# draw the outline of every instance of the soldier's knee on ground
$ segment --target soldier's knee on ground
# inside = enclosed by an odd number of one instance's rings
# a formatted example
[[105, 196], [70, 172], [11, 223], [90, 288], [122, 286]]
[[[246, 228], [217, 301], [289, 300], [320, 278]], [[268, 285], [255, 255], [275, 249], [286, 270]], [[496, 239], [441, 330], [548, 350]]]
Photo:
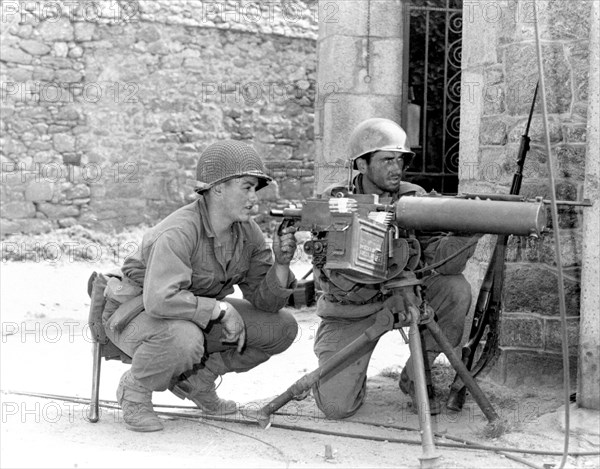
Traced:
[[316, 399], [317, 405], [320, 411], [324, 414], [326, 418], [334, 420], [338, 420], [346, 418], [351, 416], [356, 413], [356, 409], [352, 409], [344, 403], [335, 401], [322, 401]]
[[359, 399], [359, 403], [333, 395], [323, 395], [319, 390], [318, 384], [312, 387], [313, 395], [318, 408], [328, 419], [337, 420], [347, 418], [355, 414], [362, 404], [362, 399]]

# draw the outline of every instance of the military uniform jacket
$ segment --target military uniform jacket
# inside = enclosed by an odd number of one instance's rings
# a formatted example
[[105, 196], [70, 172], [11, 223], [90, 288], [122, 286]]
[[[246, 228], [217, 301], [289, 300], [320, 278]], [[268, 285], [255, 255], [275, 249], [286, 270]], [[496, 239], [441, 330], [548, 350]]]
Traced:
[[205, 200], [201, 196], [197, 201], [178, 209], [146, 233], [137, 252], [125, 260], [122, 271], [126, 278], [136, 284], [143, 287], [143, 301], [146, 314], [159, 318], [189, 320], [204, 329], [210, 320], [217, 301], [234, 292], [233, 285], [238, 285], [246, 299], [258, 309], [275, 313], [284, 306], [296, 283], [291, 270], [286, 287], [280, 285], [273, 266], [273, 255], [259, 227], [254, 221], [233, 223], [232, 228], [234, 244], [228, 253], [218, 241], [210, 224]]

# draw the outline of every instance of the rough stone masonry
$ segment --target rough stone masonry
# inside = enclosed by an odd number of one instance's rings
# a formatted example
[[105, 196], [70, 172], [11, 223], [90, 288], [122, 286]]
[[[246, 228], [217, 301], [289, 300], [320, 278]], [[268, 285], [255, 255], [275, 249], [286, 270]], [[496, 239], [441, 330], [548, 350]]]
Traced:
[[162, 1], [126, 1], [32, 2], [8, 0], [2, 3], [2, 38], [0, 47], [2, 204], [0, 210], [2, 235], [18, 232], [33, 234], [78, 224], [105, 231], [158, 220], [191, 199], [197, 153], [216, 139], [232, 138], [252, 141], [266, 160], [267, 168], [277, 183], [262, 194], [264, 214], [269, 204], [313, 195], [313, 112], [316, 93], [316, 2]]

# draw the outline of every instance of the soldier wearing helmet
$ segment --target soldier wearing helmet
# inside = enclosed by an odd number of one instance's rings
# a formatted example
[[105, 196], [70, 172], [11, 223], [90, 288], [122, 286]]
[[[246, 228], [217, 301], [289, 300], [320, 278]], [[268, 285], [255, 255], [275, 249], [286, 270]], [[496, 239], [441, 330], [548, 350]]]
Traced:
[[[235, 401], [221, 399], [216, 392], [215, 379], [226, 373], [247, 371], [288, 348], [296, 337], [297, 324], [292, 315], [283, 308], [295, 285], [295, 278], [289, 267], [296, 248], [294, 229], [290, 228], [281, 235], [274, 234], [272, 251], [251, 215], [256, 214], [257, 192], [271, 181], [256, 150], [243, 142], [228, 140], [212, 144], [200, 155], [197, 166], [197, 186], [198, 200], [175, 211], [147, 232], [138, 251], [126, 259], [121, 269], [122, 279], [110, 279], [106, 294], [108, 298], [102, 321], [110, 340], [132, 358], [132, 367], [122, 376], [117, 393], [127, 428], [136, 431], [158, 431], [164, 427], [151, 405], [152, 392], [170, 389], [177, 397], [190, 399], [206, 414], [225, 414], [237, 412]], [[143, 310], [125, 326], [117, 326], [129, 301], [142, 296]], [[244, 299], [231, 298], [235, 285], [239, 285]]]
[[[353, 131], [349, 140], [349, 158], [352, 169], [359, 170], [348, 187], [334, 185], [326, 189], [324, 197], [332, 196], [340, 190], [360, 194], [377, 194], [381, 203], [395, 202], [401, 197], [425, 194], [425, 190], [417, 185], [402, 181], [403, 172], [410, 163], [414, 154], [408, 145], [406, 133], [398, 124], [388, 119], [372, 118], [361, 122]], [[381, 284], [359, 284], [339, 272], [315, 268], [315, 278], [323, 292], [317, 304], [317, 313], [322, 319], [315, 337], [314, 349], [321, 365], [336, 353], [359, 336], [374, 323], [376, 313], [385, 306], [395, 308], [394, 302], [399, 300], [381, 291]], [[475, 246], [436, 269], [434, 273], [424, 278], [423, 282], [426, 299], [435, 311], [438, 323], [454, 347], [460, 343], [465, 319], [471, 303], [471, 289], [462, 272], [468, 259], [473, 253]], [[348, 366], [334, 375], [316, 383], [312, 390], [318, 407], [331, 419], [343, 418], [353, 415], [361, 406], [365, 398], [367, 370], [371, 355], [376, 345], [374, 340], [366, 346], [365, 352]], [[421, 246], [423, 267], [445, 259], [463, 247], [470, 241], [470, 237], [446, 233], [406, 233], [407, 236], [416, 236]], [[415, 412], [417, 408], [411, 358], [402, 371], [399, 384], [402, 391], [411, 396]], [[422, 336], [427, 358], [431, 364], [441, 351], [427, 330]], [[431, 414], [439, 413], [441, 409], [429, 377], [428, 389]]]

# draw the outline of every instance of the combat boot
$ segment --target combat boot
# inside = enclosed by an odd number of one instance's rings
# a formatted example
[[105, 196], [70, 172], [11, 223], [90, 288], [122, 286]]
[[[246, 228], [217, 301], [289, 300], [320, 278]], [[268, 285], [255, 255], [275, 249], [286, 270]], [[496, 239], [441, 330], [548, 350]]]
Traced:
[[223, 415], [235, 413], [238, 409], [235, 401], [223, 399], [219, 398], [216, 392], [215, 382], [219, 375], [204, 367], [188, 377], [179, 381], [169, 388], [176, 396], [182, 399], [189, 399], [201, 410], [206, 414], [215, 415]]
[[163, 425], [155, 412], [151, 401], [152, 395], [152, 391], [142, 386], [133, 376], [130, 371], [126, 371], [121, 378], [117, 391], [117, 400], [123, 412], [123, 419], [127, 428], [133, 431], [146, 432], [159, 431], [164, 429]]
[[[415, 383], [409, 377], [405, 367], [401, 373], [399, 381], [399, 387], [403, 393], [410, 396], [412, 401], [413, 410], [418, 413], [418, 403], [416, 394]], [[432, 384], [427, 383], [427, 392], [429, 401], [430, 413], [432, 415], [438, 415], [441, 411], [441, 406], [439, 401], [436, 397]]]

